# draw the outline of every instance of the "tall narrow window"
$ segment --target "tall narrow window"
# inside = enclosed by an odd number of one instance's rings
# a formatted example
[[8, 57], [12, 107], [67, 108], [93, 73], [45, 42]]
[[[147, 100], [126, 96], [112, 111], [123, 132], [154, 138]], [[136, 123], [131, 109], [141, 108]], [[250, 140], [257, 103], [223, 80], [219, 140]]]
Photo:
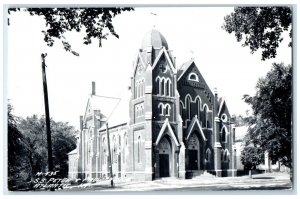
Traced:
[[171, 108], [169, 104], [166, 104], [165, 108], [166, 112], [166, 116], [170, 116], [170, 110]]
[[223, 127], [221, 133], [221, 138], [222, 142], [226, 142], [226, 131], [225, 127]]
[[140, 81], [140, 97], [143, 97], [143, 81]]
[[191, 112], [190, 108], [191, 104], [191, 100], [189, 96], [188, 96], [186, 100], [186, 105], [187, 119], [191, 119]]
[[166, 96], [170, 96], [170, 80], [166, 80]]
[[224, 150], [222, 148], [221, 153], [221, 161], [224, 161]]
[[163, 78], [161, 81], [160, 87], [161, 87], [160, 91], [161, 89], [161, 93], [159, 94], [164, 95], [165, 95], [165, 90], [164, 89], [165, 85], [164, 80]]
[[106, 164], [106, 141], [104, 137], [103, 140], [103, 164]]
[[159, 115], [162, 115], [160, 116], [164, 115], [164, 107], [162, 103], [159, 103], [158, 106], [159, 111]]
[[179, 105], [180, 103], [180, 114], [182, 117], [183, 113], [183, 105], [181, 101], [180, 101]]
[[227, 148], [224, 152], [223, 162], [224, 161], [228, 161], [228, 152]]
[[141, 83], [142, 91], [142, 96], [144, 96], [145, 90], [145, 84], [143, 79], [142, 81], [142, 85]]
[[160, 80], [161, 80], [159, 76], [157, 76], [155, 80], [156, 84], [156, 94], [160, 95], [161, 91], [159, 90], [161, 89], [160, 86]]
[[204, 106], [203, 113], [203, 127], [207, 127], [207, 106]]
[[196, 100], [197, 110], [197, 115], [200, 122], [200, 106], [201, 108], [200, 100], [198, 97]]
[[139, 135], [138, 140], [138, 145], [137, 149], [138, 163], [142, 162], [141, 161], [141, 139]]
[[206, 161], [208, 161], [209, 162], [211, 158], [211, 150], [208, 148], [206, 151]]

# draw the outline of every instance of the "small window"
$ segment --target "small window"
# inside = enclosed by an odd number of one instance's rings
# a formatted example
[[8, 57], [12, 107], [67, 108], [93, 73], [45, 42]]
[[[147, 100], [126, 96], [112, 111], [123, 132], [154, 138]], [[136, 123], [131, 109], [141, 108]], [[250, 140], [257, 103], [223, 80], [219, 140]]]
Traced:
[[223, 122], [227, 122], [227, 115], [226, 114], [222, 114], [221, 119]]
[[198, 75], [195, 73], [190, 73], [188, 79], [194, 81], [199, 81]]
[[165, 108], [166, 110], [166, 116], [170, 116], [170, 110], [171, 108], [169, 104], [166, 104]]
[[164, 107], [162, 103], [159, 103], [158, 107], [159, 111], [159, 115], [162, 116], [164, 115]]

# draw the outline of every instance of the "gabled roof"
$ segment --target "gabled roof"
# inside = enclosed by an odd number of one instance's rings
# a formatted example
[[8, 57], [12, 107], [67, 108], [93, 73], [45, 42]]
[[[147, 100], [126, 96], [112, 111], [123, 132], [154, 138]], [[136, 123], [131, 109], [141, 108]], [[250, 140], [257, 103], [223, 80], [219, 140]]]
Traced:
[[[113, 109], [111, 116], [108, 118], [107, 123], [108, 121], [108, 126], [109, 128], [112, 127], [119, 125], [126, 124], [128, 124], [129, 116], [129, 104], [131, 95], [131, 91], [129, 90], [127, 90], [121, 97], [120, 99]], [[104, 124], [103, 127], [99, 130], [102, 130], [106, 128], [106, 127]]]
[[[165, 134], [169, 135], [174, 142], [175, 142], [176, 146], [180, 146], [179, 142], [170, 125], [168, 118], [167, 117], [160, 131], [156, 140], [155, 144], [158, 145], [160, 141], [163, 137]], [[168, 129], [168, 131], [167, 132], [164, 130]]]
[[176, 81], [179, 81], [186, 71], [192, 64], [193, 62], [194, 64], [194, 59], [192, 59], [186, 62], [181, 65], [178, 71], [178, 80]]
[[189, 139], [190, 136], [193, 131], [194, 128], [198, 128], [203, 139], [205, 141], [207, 140], [200, 124], [198, 120], [198, 119], [197, 115], [195, 115], [192, 120], [187, 130], [187, 135], [186, 139]]
[[85, 116], [86, 116], [89, 107], [90, 105], [91, 110], [100, 110], [101, 115], [107, 118], [111, 114], [113, 109], [117, 104], [120, 99], [106, 96], [92, 95], [91, 95], [88, 101], [86, 109]]
[[140, 61], [140, 62], [143, 66], [144, 70], [147, 66], [144, 59], [142, 54], [140, 53], [142, 52], [139, 52], [136, 59], [133, 70], [133, 76], [135, 76], [138, 64], [138, 61]]
[[225, 99], [223, 98], [225, 97], [221, 98], [220, 97], [219, 103], [218, 116], [220, 116], [222, 109], [222, 108], [227, 106], [226, 103]]
[[170, 67], [174, 74], [175, 72], [176, 74], [176, 71], [174, 66], [171, 60], [170, 59], [170, 58], [165, 48], [163, 47], [161, 51], [159, 53], [154, 61], [152, 68], [153, 66], [153, 70], [156, 68], [157, 64], [162, 56], [164, 54], [166, 58], [167, 62], [168, 62]]

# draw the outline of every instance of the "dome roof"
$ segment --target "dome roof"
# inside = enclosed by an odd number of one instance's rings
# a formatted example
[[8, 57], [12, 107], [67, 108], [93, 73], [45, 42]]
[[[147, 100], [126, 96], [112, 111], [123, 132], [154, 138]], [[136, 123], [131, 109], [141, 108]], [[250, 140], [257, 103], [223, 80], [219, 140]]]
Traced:
[[158, 49], [162, 48], [164, 46], [168, 51], [168, 46], [167, 42], [165, 38], [159, 31], [153, 29], [146, 33], [143, 39], [141, 49], [145, 49], [149, 46], [153, 46], [153, 48]]

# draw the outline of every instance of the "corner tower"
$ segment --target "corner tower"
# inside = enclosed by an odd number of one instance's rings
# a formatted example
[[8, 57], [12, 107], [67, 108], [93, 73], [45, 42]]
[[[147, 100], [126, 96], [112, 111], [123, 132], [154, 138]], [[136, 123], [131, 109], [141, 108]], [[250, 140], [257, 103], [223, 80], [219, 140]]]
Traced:
[[175, 59], [170, 51], [165, 37], [158, 30], [151, 30], [145, 35], [135, 63], [134, 68], [131, 86], [132, 86], [132, 97], [130, 110], [135, 110], [131, 112], [131, 121], [130, 123], [133, 136], [133, 141], [135, 148], [133, 151], [135, 157], [133, 163], [135, 165], [134, 170], [137, 172], [144, 172], [147, 180], [163, 177], [179, 177], [179, 170], [184, 170], [179, 166], [184, 164], [184, 153], [181, 158], [180, 150], [182, 143], [182, 129], [178, 106], [179, 98], [177, 90], [177, 73], [175, 65]]

